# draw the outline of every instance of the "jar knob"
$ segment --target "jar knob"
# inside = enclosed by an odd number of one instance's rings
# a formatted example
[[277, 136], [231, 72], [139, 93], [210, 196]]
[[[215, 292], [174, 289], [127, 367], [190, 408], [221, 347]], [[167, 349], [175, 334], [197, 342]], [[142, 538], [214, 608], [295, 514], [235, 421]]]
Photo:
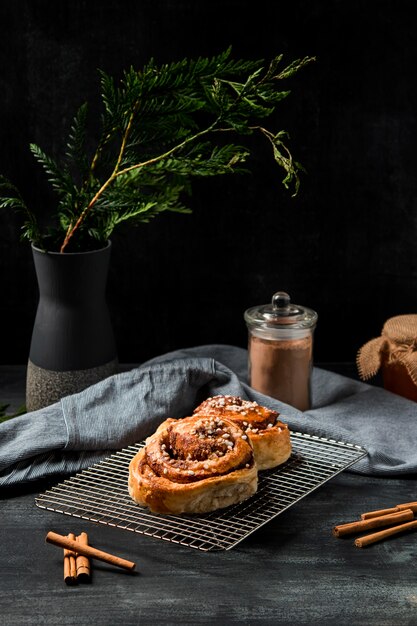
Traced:
[[280, 291], [275, 293], [272, 297], [272, 307], [274, 312], [281, 313], [289, 312], [290, 306], [290, 296], [286, 292]]

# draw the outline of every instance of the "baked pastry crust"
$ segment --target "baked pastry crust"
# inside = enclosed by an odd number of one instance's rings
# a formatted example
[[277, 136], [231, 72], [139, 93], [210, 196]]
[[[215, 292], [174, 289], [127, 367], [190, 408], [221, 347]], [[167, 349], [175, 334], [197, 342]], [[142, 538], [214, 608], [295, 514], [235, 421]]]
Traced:
[[232, 421], [240, 427], [249, 438], [253, 446], [255, 461], [259, 470], [270, 469], [283, 463], [291, 456], [291, 446], [290, 433], [287, 425], [278, 419], [279, 413], [255, 402], [244, 400], [240, 397], [227, 395], [217, 395], [207, 399], [195, 409], [194, 415], [202, 414], [222, 417]]
[[255, 463], [252, 445], [239, 426], [229, 419], [198, 414], [181, 419], [167, 419], [158, 428], [155, 433], [146, 440], [146, 445], [135, 456], [130, 463], [128, 486], [130, 495], [137, 503], [148, 507], [152, 512], [165, 514], [204, 513], [238, 503], [252, 496], [257, 490], [257, 467]]

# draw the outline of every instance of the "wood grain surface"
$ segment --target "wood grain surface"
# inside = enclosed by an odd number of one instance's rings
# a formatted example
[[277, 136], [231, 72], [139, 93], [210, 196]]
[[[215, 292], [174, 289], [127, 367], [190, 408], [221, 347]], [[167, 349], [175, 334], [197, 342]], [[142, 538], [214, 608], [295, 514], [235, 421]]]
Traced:
[[[372, 478], [345, 472], [321, 487], [267, 524], [230, 551], [205, 553], [156, 539], [37, 508], [33, 500], [37, 494], [61, 481], [61, 477], [34, 485], [0, 491], [0, 532], [2, 547], [0, 562], [0, 626], [74, 625], [120, 626], [186, 624], [257, 625], [332, 625], [401, 626], [417, 624], [417, 594], [416, 577], [417, 533], [399, 536], [361, 550], [353, 546], [354, 537], [339, 539], [332, 536], [332, 528], [337, 524], [358, 519], [362, 512], [389, 507], [416, 499], [416, 477], [399, 479]], [[68, 587], [63, 580], [63, 550], [44, 542], [49, 530], [62, 534], [88, 532], [90, 545], [135, 562], [137, 571], [133, 574], [99, 562], [93, 562], [92, 583]], [[0, 379], [0, 401], [13, 387], [18, 402], [22, 392], [21, 384], [13, 383], [24, 368], [13, 372], [4, 367], [0, 374], [10, 373]]]
[[[397, 625], [414, 624], [417, 606], [415, 563], [417, 534], [406, 535], [360, 550], [353, 545], [353, 538], [339, 539], [332, 536], [331, 529], [335, 524], [355, 518], [364, 510], [408, 500], [414, 495], [415, 480], [376, 479], [345, 473], [325, 485], [255, 533], [231, 551], [207, 553], [171, 544], [160, 540], [38, 509], [33, 502], [40, 485], [28, 493], [2, 494], [5, 499], [0, 504], [1, 516], [2, 556], [0, 562], [0, 624], [5, 626], [18, 625], [77, 625], [81, 623], [106, 625], [163, 624], [337, 624]], [[137, 574], [132, 574], [98, 562], [93, 563], [92, 584], [67, 587], [63, 581], [62, 550], [45, 543], [46, 533], [51, 529], [61, 534], [88, 532], [92, 545], [136, 562]]]

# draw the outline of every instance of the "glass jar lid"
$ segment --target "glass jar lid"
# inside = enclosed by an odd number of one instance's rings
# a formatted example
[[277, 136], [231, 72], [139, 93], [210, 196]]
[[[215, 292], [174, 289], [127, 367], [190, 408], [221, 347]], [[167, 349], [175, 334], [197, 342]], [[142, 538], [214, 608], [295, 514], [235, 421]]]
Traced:
[[316, 325], [318, 316], [316, 312], [306, 307], [291, 303], [290, 296], [285, 292], [281, 291], [275, 293], [270, 304], [251, 307], [245, 311], [244, 318], [249, 328], [280, 329], [296, 330], [297, 329], [313, 329]]

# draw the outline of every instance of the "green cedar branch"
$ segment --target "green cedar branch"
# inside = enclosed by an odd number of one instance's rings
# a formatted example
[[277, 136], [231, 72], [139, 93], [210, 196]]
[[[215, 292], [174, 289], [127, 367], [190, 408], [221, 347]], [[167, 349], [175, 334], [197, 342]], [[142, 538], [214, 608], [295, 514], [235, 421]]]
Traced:
[[44, 153], [38, 145], [31, 144], [30, 149], [45, 171], [50, 184], [58, 196], [54, 227], [48, 227], [46, 233], [41, 232], [34, 214], [30, 211], [17, 191], [6, 179], [0, 179], [0, 207], [24, 211], [23, 235], [39, 246], [48, 245], [63, 252], [73, 249], [89, 249], [95, 240], [102, 245], [118, 225], [129, 220], [134, 224], [147, 221], [165, 211], [191, 212], [183, 203], [183, 196], [191, 193], [191, 178], [249, 171], [243, 165], [250, 153], [242, 140], [237, 143], [223, 141], [222, 134], [242, 138], [258, 132], [271, 144], [273, 159], [285, 173], [282, 184], [298, 193], [302, 167], [292, 156], [287, 144], [288, 135], [285, 131], [275, 132], [267, 128], [264, 120], [272, 115], [281, 101], [290, 95], [290, 90], [277, 88], [281, 81], [289, 79], [302, 68], [314, 61], [314, 57], [299, 58], [282, 68], [282, 55], [276, 56], [267, 64], [262, 60], [234, 60], [229, 49], [209, 58], [186, 59], [158, 66], [152, 58], [139, 72], [132, 67], [123, 72], [119, 82], [99, 69], [102, 106], [100, 135], [91, 154], [87, 138], [88, 106], [84, 103], [78, 110], [71, 125], [65, 153], [62, 163]]

